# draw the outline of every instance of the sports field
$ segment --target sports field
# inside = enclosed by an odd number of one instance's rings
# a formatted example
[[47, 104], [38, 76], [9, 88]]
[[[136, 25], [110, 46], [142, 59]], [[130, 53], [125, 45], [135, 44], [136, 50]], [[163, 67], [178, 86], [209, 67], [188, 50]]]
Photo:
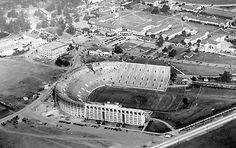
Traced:
[[[200, 89], [195, 87], [185, 90], [186, 89], [174, 88], [168, 89], [167, 92], [161, 92], [153, 91], [138, 89], [133, 89], [109, 87], [107, 86], [105, 87], [99, 88], [91, 93], [88, 99], [93, 102], [107, 103], [105, 102], [109, 101], [112, 103], [118, 102], [120, 104], [125, 107], [151, 110], [153, 111], [152, 118], [158, 118], [170, 123], [172, 126], [178, 128], [192, 123], [196, 121], [204, 118], [213, 114], [217, 111], [223, 110], [231, 106], [236, 104], [236, 100], [235, 98], [236, 94], [236, 90], [219, 89], [207, 88], [205, 87]], [[216, 110], [213, 113], [212, 109]], [[187, 102], [183, 100], [186, 98]]]
[[212, 5], [210, 4], [217, 5], [223, 5], [232, 4], [236, 4], [236, 1], [234, 0], [178, 0], [176, 1], [190, 3], [199, 4], [203, 4]]

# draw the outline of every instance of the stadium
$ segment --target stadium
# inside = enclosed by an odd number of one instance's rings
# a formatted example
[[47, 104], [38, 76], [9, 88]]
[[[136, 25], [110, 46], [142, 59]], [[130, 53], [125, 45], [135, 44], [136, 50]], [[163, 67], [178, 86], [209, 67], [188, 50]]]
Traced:
[[[159, 100], [154, 98], [160, 95], [156, 92], [162, 93], [162, 101], [173, 99], [171, 95], [164, 95], [164, 93], [167, 89], [170, 77], [170, 67], [166, 66], [153, 65], [121, 62], [101, 62], [81, 67], [69, 73], [66, 78], [57, 83], [55, 90], [55, 101], [61, 110], [69, 115], [81, 118], [128, 124], [142, 126], [146, 121], [147, 116], [151, 116], [152, 110], [157, 110], [158, 106], [163, 103]], [[102, 94], [106, 94], [108, 96], [99, 96]], [[149, 96], [146, 98], [143, 96]]]
[[64, 113], [70, 116], [82, 119], [113, 123], [117, 123], [138, 126], [143, 126], [151, 120], [159, 119], [169, 124], [174, 128], [180, 128], [188, 125], [226, 109], [236, 104], [234, 99], [236, 94], [235, 90], [227, 89], [220, 89], [208, 87], [197, 87], [193, 86], [183, 87], [174, 87], [169, 85], [171, 70], [169, 66], [154, 65], [153, 60], [151, 63], [147, 64], [124, 62], [102, 62], [89, 64], [75, 69], [71, 71], [62, 79], [57, 83], [53, 93], [55, 105]]

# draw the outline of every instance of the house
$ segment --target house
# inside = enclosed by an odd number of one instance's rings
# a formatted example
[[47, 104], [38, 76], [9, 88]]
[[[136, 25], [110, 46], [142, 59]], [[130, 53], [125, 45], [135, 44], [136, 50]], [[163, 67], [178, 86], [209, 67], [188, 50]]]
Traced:
[[156, 35], [165, 31], [169, 30], [169, 29], [173, 26], [169, 24], [161, 24], [161, 25], [154, 27], [151, 29], [150, 28], [147, 32], [147, 35], [151, 35], [152, 34]]
[[201, 10], [201, 6], [197, 5], [183, 5], [179, 6], [178, 10], [181, 11], [194, 12], [196, 13], [200, 11]]
[[210, 32], [201, 31], [203, 32], [199, 32], [196, 34], [186, 38], [184, 41], [184, 42], [188, 44], [191, 43], [192, 45], [198, 42], [199, 39], [201, 41], [207, 38], [209, 33]]
[[194, 55], [194, 53], [193, 52], [189, 52], [187, 53], [183, 56], [185, 59], [189, 59], [193, 57]]
[[208, 25], [212, 25], [226, 28], [230, 26], [230, 22], [224, 19], [217, 18], [211, 17], [207, 17], [200, 15], [194, 15], [190, 13], [185, 14], [182, 18], [183, 20], [188, 21], [195, 22]]
[[159, 3], [161, 0], [145, 0], [144, 3], [146, 5], [150, 5], [156, 7], [157, 7]]
[[94, 21], [90, 21], [93, 27], [96, 27], [96, 30], [100, 30], [98, 31], [104, 34], [106, 34], [108, 32], [113, 32], [117, 34], [121, 31], [122, 31], [122, 26], [118, 24], [113, 24], [109, 22], [102, 22]]
[[112, 55], [111, 52], [104, 52], [98, 49], [99, 50], [92, 51], [94, 50], [89, 50], [88, 53], [90, 55], [103, 56], [107, 57]]
[[126, 29], [131, 32], [132, 32], [133, 35], [141, 36], [145, 36], [146, 32], [150, 29], [156, 27], [156, 23], [154, 21], [151, 21], [147, 22], [143, 24], [136, 26], [127, 26]]
[[178, 28], [174, 28], [164, 32], [162, 35], [164, 38], [172, 39], [173, 38], [177, 35], [181, 35], [183, 30], [183, 28], [181, 27], [176, 27]]
[[218, 49], [219, 42], [216, 41], [211, 39], [205, 39], [207, 40], [203, 40], [201, 43], [201, 48], [199, 48], [199, 51], [207, 52], [211, 53], [215, 53], [219, 52], [219, 47]]
[[39, 10], [42, 15], [43, 13], [44, 17], [45, 17], [49, 20], [51, 20], [51, 13], [44, 9], [45, 8], [40, 8]]

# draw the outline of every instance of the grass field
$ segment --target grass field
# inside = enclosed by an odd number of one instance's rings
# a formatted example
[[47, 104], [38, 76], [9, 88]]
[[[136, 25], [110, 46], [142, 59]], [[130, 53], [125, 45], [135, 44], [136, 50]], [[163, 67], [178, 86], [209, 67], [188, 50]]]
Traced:
[[216, 54], [206, 53], [199, 53], [195, 55], [189, 60], [198, 61], [205, 62], [214, 63], [225, 64], [236, 65], [236, 58], [234, 57], [230, 57]]
[[[112, 103], [118, 102], [120, 104], [125, 107], [152, 110], [153, 112], [152, 117], [161, 119], [165, 120], [175, 127], [179, 127], [187, 125], [211, 115], [219, 111], [223, 110], [235, 104], [236, 104], [236, 90], [219, 89], [207, 88], [205, 87], [200, 89], [198, 88], [192, 88], [189, 90], [172, 88], [167, 90], [167, 92], [159, 92], [147, 90], [136, 89], [122, 88], [107, 87], [103, 87], [97, 89], [89, 95], [89, 101], [96, 102], [105, 103], [109, 101]], [[183, 99], [187, 97], [188, 103], [184, 105]], [[213, 113], [212, 109], [213, 107], [215, 111]]]
[[[7, 125], [6, 129], [8, 130], [8, 131], [0, 129], [0, 147], [3, 148], [33, 148], [31, 147], [38, 148], [65, 148], [63, 147], [72, 148], [92, 148], [96, 146], [97, 147], [108, 147], [109, 145], [106, 141], [102, 141], [90, 140], [87, 141], [86, 138], [90, 139], [91, 138], [100, 138], [96, 136], [91, 134], [90, 134], [78, 132], [73, 132], [73, 136], [70, 131], [68, 132], [65, 130], [53, 127], [31, 127], [28, 125], [23, 124], [19, 124], [16, 129], [11, 125]], [[84, 138], [85, 140], [79, 140], [79, 138]]]
[[234, 0], [178, 0], [176, 1], [183, 2], [191, 3], [200, 4], [207, 4], [212, 5], [210, 4], [219, 5], [234, 4], [236, 4], [236, 1]]
[[56, 69], [53, 69], [49, 67], [39, 65], [30, 63], [22, 59], [0, 59], [0, 70], [1, 68], [0, 75], [0, 94], [5, 95], [12, 95], [19, 96], [19, 97], [23, 96], [28, 92], [37, 90], [41, 85], [42, 87], [42, 82], [46, 81], [44, 82], [55, 81], [54, 76], [57, 77], [64, 71]]
[[205, 66], [193, 64], [181, 64], [173, 63], [175, 64], [171, 63], [186, 74], [193, 75], [211, 75], [215, 76], [221, 74], [225, 71], [228, 71], [232, 73], [235, 73], [236, 71], [235, 69], [222, 68], [211, 66]]
[[217, 129], [199, 137], [195, 138], [194, 139], [178, 145], [170, 147], [171, 148], [235, 148], [236, 146], [236, 120], [235, 120], [231, 122], [218, 129]]
[[[23, 108], [26, 104], [32, 101], [31, 97], [38, 92], [38, 90], [44, 86], [43, 82], [47, 83], [55, 81], [64, 71], [58, 69], [54, 69], [50, 67], [43, 66], [31, 63], [28, 62], [23, 59], [19, 58], [14, 59], [10, 58], [1, 58], [0, 61], [0, 100], [4, 102], [12, 105], [15, 109], [16, 110]], [[30, 99], [27, 101], [25, 101], [21, 98], [26, 96]], [[4, 116], [2, 112], [1, 116]]]

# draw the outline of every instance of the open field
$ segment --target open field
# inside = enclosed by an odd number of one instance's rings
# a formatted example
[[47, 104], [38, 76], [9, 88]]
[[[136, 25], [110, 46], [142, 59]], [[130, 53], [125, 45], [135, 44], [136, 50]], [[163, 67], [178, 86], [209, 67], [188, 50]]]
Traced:
[[0, 87], [0, 91], [2, 95], [14, 95], [19, 97], [23, 96], [28, 92], [37, 90], [41, 85], [42, 87], [42, 82], [46, 82], [55, 81], [56, 79], [63, 71], [44, 66], [33, 64], [26, 61], [22, 59], [12, 59], [8, 58], [6, 59], [0, 59], [0, 70], [1, 68], [0, 75], [0, 81], [1, 79]]
[[15, 130], [14, 126], [10, 125], [5, 129], [0, 129], [0, 145], [4, 147], [17, 148], [32, 148], [30, 147], [39, 148], [62, 148], [66, 147], [71, 148], [86, 148], [99, 147], [97, 148], [103, 147], [107, 147], [109, 146], [108, 142], [101, 140], [95, 140], [95, 138], [100, 138], [96, 136], [91, 134], [90, 134], [79, 132], [73, 132], [73, 135], [71, 134], [72, 132], [70, 130], [69, 132], [65, 130], [56, 128], [54, 127], [31, 127], [28, 125], [21, 124], [16, 126], [18, 127]]
[[234, 0], [177, 0], [175, 1], [190, 3], [200, 4], [204, 4], [211, 5], [211, 4], [218, 5], [223, 5], [232, 4], [236, 4], [236, 1]]
[[236, 69], [222, 68], [210, 66], [205, 66], [193, 64], [187, 64], [171, 63], [186, 74], [193, 75], [209, 75], [218, 76], [218, 75], [223, 73], [224, 71], [228, 71], [232, 73], [235, 73], [236, 71]]
[[202, 52], [199, 53], [194, 55], [190, 60], [202, 62], [214, 63], [225, 64], [236, 65], [236, 58], [234, 57], [232, 57], [221, 55], [209, 53], [200, 53]]
[[199, 137], [194, 138], [194, 139], [178, 145], [177, 146], [173, 146], [170, 148], [232, 148], [236, 147], [236, 120], [235, 120], [231, 122], [218, 129], [217, 129]]
[[[19, 58], [12, 59], [14, 58], [1, 58], [0, 61], [0, 95], [0, 100], [12, 106], [16, 111], [22, 108], [27, 104], [33, 101], [32, 96], [38, 92], [39, 90], [43, 88], [46, 83], [52, 82], [56, 80], [64, 71], [52, 68], [31, 63], [28, 62], [23, 59], [18, 57]], [[26, 101], [25, 101], [21, 98], [23, 97], [27, 97], [30, 99]], [[1, 112], [1, 116], [5, 116], [4, 113], [9, 114], [5, 112]]]
[[154, 136], [137, 132], [116, 131], [105, 129], [102, 127], [98, 128], [94, 128], [89, 126], [81, 127], [71, 124], [72, 125], [64, 124], [58, 124], [58, 127], [49, 124], [45, 125], [30, 124], [20, 123], [14, 126], [10, 123], [6, 123], [8, 124], [1, 129], [0, 130], [0, 145], [3, 146], [13, 148], [23, 148], [32, 147], [39, 148], [43, 147], [48, 148], [54, 147], [81, 148], [102, 148], [112, 146], [116, 148], [127, 147], [131, 148], [136, 147], [145, 143], [151, 141], [155, 138], [157, 143], [161, 142], [161, 138]]

